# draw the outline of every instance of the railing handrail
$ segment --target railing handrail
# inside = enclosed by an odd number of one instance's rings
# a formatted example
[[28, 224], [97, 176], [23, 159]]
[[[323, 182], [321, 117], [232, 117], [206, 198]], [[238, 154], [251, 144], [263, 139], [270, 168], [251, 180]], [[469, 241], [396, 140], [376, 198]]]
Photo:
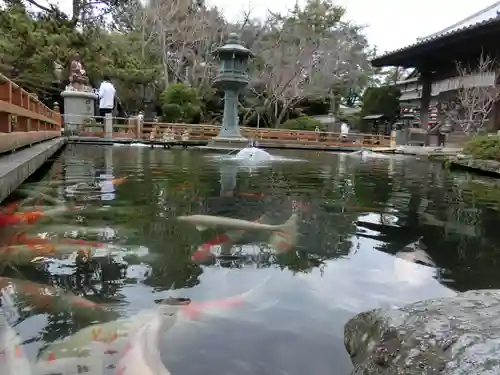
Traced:
[[[143, 130], [151, 130], [157, 126], [161, 129], [168, 128], [178, 128], [201, 129], [208, 129], [219, 130], [222, 125], [210, 124], [198, 124], [176, 123], [172, 123], [152, 121], [145, 121], [141, 120]], [[243, 131], [274, 133], [292, 132], [295, 133], [306, 133], [312, 135], [326, 135], [330, 134], [337, 135], [344, 135], [340, 132], [321, 131], [319, 132], [313, 130], [299, 129], [275, 128], [262, 128], [243, 126], [239, 128]], [[349, 132], [347, 136], [370, 137], [381, 137], [390, 138], [391, 136], [387, 135], [367, 133]], [[112, 120], [134, 121], [135, 122], [140, 120], [135, 116], [130, 117], [112, 117]], [[96, 123], [88, 123], [83, 125], [90, 127], [104, 127], [102, 123], [94, 122]], [[113, 124], [114, 127], [125, 127], [129, 124]], [[89, 118], [87, 115], [71, 115], [71, 117], [80, 117], [78, 116]], [[104, 119], [104, 116], [93, 116], [94, 119]]]
[[0, 73], [0, 133], [10, 133], [18, 131], [26, 132], [37, 131], [60, 131], [62, 124], [62, 118], [57, 106], [53, 110], [47, 106], [34, 94], [27, 91], [7, 77]]
[[[343, 135], [339, 132], [321, 131], [319, 133], [313, 130], [309, 130], [280, 128], [260, 128], [244, 126], [239, 128], [244, 131], [260, 131], [269, 133], [274, 132], [278, 133], [287, 132], [296, 132], [307, 133], [312, 135], [319, 134], [328, 134]], [[143, 121], [143, 127], [149, 128], [153, 128], [158, 125], [160, 128], [169, 127], [206, 128], [220, 129], [221, 125], [207, 124], [195, 124], [175, 123], [153, 122], [149, 121], [147, 122]], [[347, 134], [350, 136], [367, 136], [390, 137], [389, 135], [385, 135], [366, 133], [359, 133], [351, 132]]]
[[47, 106], [34, 94], [29, 92], [13, 81], [1, 73], [0, 74], [0, 79], [5, 82], [9, 83], [17, 89], [18, 89], [23, 93], [27, 95], [34, 100], [36, 100], [41, 106], [45, 107], [49, 111], [57, 113], [57, 112]]
[[[107, 116], [104, 123], [86, 123], [79, 129], [84, 131], [81, 135], [87, 134], [95, 137], [118, 138], [122, 138], [160, 142], [184, 141], [188, 140], [196, 142], [203, 141], [208, 141], [219, 133], [220, 125], [196, 124], [178, 124], [158, 122], [143, 122], [139, 117], [123, 118], [127, 122], [121, 123], [115, 123], [119, 118]], [[386, 147], [393, 144], [393, 137], [381, 134], [350, 133], [346, 134], [334, 132], [321, 132], [306, 130], [241, 127], [241, 132], [244, 137], [257, 140], [264, 145], [288, 144], [289, 148], [299, 144], [305, 147], [310, 146], [333, 147], [337, 146], [346, 147]]]

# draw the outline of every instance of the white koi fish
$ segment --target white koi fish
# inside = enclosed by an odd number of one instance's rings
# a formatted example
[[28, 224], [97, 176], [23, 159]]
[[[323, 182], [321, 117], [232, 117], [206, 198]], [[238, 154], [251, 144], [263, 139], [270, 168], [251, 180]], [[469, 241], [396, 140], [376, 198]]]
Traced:
[[[139, 341], [147, 341], [146, 337], [153, 337], [152, 342], [158, 337], [157, 329], [163, 333], [169, 330], [177, 324], [184, 322], [192, 322], [204, 317], [225, 317], [227, 311], [245, 304], [257, 290], [267, 283], [269, 278], [255, 287], [241, 294], [218, 300], [193, 302], [189, 300], [167, 299], [156, 309], [143, 311], [131, 318], [124, 318], [102, 324], [95, 324], [83, 329], [66, 339], [53, 343], [40, 354], [36, 367], [36, 375], [62, 374], [67, 375], [77, 374], [80, 369], [84, 369], [88, 374], [97, 375], [99, 371], [117, 362], [117, 356], [126, 351], [128, 343], [137, 337]], [[153, 354], [150, 358], [149, 355], [143, 355], [142, 360], [148, 362], [151, 369], [156, 369], [159, 365]], [[158, 374], [168, 375], [167, 369], [162, 369]], [[140, 356], [143, 349], [137, 348], [138, 353], [134, 356]]]
[[1, 306], [0, 309], [0, 374], [5, 375], [32, 375], [30, 362], [27, 358], [22, 347], [20, 338], [14, 330], [8, 323], [4, 315]]
[[289, 232], [293, 229], [293, 220], [280, 225], [273, 225], [232, 218], [206, 215], [193, 215], [189, 216], [179, 216], [177, 220], [187, 222], [195, 225], [198, 230], [202, 231], [208, 228], [215, 228], [220, 227], [245, 230], [249, 231], [252, 230], [268, 231]]
[[160, 335], [163, 330], [163, 326], [164, 318], [158, 313], [154, 318], [141, 327], [132, 335], [130, 335], [130, 339], [125, 348], [121, 353], [121, 357], [116, 367], [115, 375], [170, 375], [169, 371], [163, 364], [159, 350]]

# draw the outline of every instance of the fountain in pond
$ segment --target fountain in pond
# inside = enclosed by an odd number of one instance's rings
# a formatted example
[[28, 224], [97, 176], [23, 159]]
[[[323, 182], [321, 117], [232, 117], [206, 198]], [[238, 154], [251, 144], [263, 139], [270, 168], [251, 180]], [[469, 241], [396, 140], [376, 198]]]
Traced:
[[255, 162], [269, 161], [273, 160], [273, 156], [267, 152], [261, 149], [254, 147], [248, 147], [241, 150], [235, 155], [233, 159], [236, 160]]

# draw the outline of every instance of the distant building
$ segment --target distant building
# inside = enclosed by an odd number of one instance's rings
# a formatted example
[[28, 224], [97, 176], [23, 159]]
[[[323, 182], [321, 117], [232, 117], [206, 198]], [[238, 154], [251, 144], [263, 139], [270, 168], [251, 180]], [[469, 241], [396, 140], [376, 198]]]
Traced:
[[[495, 58], [500, 58], [500, 46], [498, 42], [500, 35], [500, 1], [442, 30], [419, 39], [412, 45], [387, 53], [372, 60], [372, 65], [376, 67], [395, 66], [416, 69], [406, 80], [395, 83], [401, 90], [401, 99], [402, 104], [419, 108], [416, 112], [419, 116], [421, 127], [425, 126], [439, 115], [441, 104], [452, 99], [452, 95], [461, 87], [487, 87], [497, 84], [498, 70], [463, 77], [459, 77], [457, 73], [456, 62], [471, 65], [477, 64], [482, 53]], [[490, 124], [493, 129], [500, 129], [500, 107], [497, 102], [490, 116]]]

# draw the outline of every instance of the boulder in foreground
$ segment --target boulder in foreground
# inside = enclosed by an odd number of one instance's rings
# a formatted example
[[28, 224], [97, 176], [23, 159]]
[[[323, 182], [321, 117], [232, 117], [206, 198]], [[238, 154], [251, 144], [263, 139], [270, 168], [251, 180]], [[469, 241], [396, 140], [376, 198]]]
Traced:
[[398, 309], [377, 309], [357, 315], [346, 324], [344, 334], [345, 345], [355, 368], [352, 375], [428, 375], [432, 374], [449, 375], [460, 375], [464, 374], [485, 375], [500, 374], [500, 290], [479, 290], [461, 293], [453, 297], [417, 302]]

